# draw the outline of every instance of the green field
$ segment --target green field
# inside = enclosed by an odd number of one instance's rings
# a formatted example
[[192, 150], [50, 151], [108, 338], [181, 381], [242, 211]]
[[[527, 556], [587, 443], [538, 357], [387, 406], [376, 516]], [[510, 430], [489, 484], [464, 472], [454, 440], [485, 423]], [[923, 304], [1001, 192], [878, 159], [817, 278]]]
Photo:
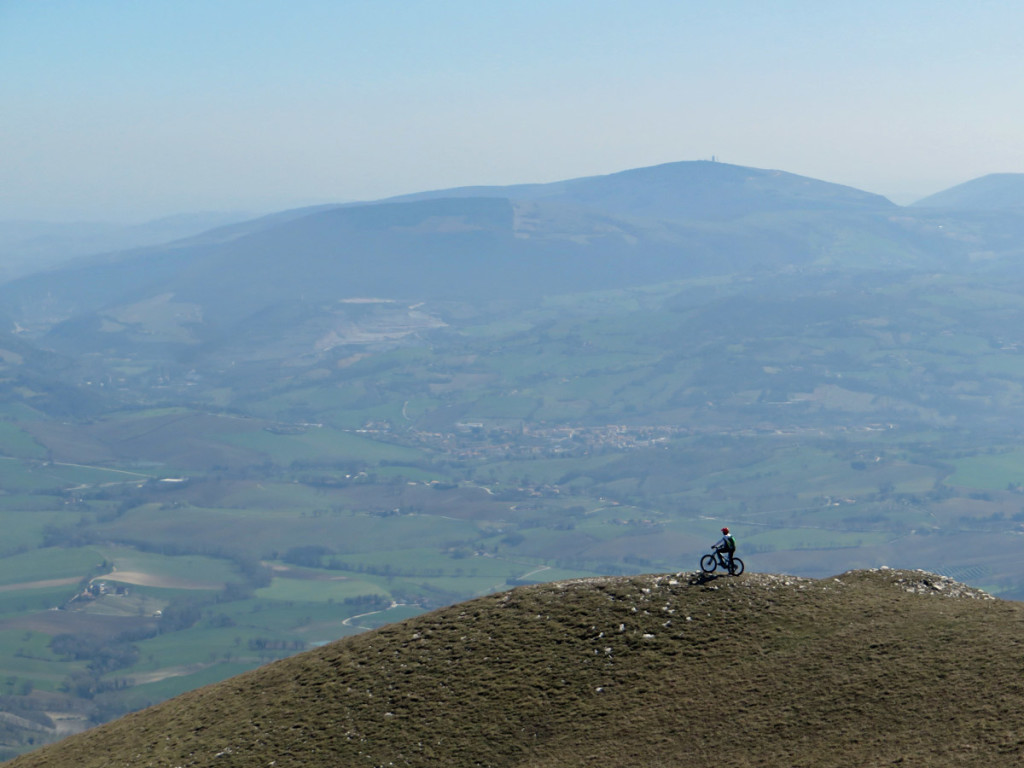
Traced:
[[301, 579], [289, 579], [275, 578], [272, 584], [268, 587], [256, 590], [255, 594], [258, 598], [286, 602], [303, 602], [326, 603], [342, 602], [347, 599], [369, 596], [387, 598], [388, 592], [377, 585], [362, 581], [349, 579], [345, 577], [338, 577], [338, 580], [317, 581]]
[[0, 451], [5, 459], [11, 457], [41, 460], [47, 459], [47, 452], [45, 447], [37, 442], [26, 432], [10, 420], [0, 420]]
[[17, 585], [40, 581], [74, 579], [82, 580], [101, 571], [106, 558], [102, 550], [90, 547], [76, 548], [71, 549], [50, 547], [37, 549], [31, 551], [0, 558], [0, 586]]
[[121, 581], [120, 574], [143, 574], [147, 577], [145, 586], [179, 589], [220, 589], [228, 582], [239, 577], [237, 569], [223, 559], [193, 555], [169, 556], [122, 547], [100, 547], [96, 549], [113, 568], [103, 576], [109, 581]]
[[968, 457], [954, 461], [955, 471], [947, 481], [952, 485], [985, 490], [1004, 490], [1009, 486], [1024, 485], [1024, 451], [1010, 451], [1004, 453]]

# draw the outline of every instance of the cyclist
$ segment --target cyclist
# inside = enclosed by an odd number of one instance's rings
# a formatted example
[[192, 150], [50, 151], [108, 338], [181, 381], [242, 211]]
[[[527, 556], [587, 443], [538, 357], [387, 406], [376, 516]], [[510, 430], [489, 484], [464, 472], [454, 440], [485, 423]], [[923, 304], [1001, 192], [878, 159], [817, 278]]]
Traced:
[[728, 527], [723, 527], [721, 531], [723, 535], [721, 540], [717, 542], [714, 548], [716, 554], [720, 556], [723, 554], [727, 554], [727, 567], [731, 570], [733, 558], [736, 548], [736, 542], [733, 536], [731, 535]]

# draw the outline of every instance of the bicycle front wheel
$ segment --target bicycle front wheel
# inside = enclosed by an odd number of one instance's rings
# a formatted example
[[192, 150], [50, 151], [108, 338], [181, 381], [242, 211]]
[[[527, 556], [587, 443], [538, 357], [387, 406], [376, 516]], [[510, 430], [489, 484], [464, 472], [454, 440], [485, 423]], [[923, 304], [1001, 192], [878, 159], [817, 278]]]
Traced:
[[701, 558], [700, 563], [701, 570], [705, 573], [713, 573], [716, 567], [716, 560], [714, 556], [708, 553]]
[[729, 570], [731, 574], [736, 576], [741, 575], [744, 571], [744, 564], [742, 560], [738, 558], [734, 557]]

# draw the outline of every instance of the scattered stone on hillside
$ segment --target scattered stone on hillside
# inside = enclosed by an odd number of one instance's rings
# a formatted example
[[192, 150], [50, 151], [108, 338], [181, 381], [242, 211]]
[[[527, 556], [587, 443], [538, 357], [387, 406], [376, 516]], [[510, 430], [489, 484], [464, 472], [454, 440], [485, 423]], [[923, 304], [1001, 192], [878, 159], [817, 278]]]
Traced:
[[996, 600], [995, 596], [985, 591], [956, 581], [950, 577], [925, 571], [921, 569], [911, 570], [901, 570], [883, 566], [878, 568], [866, 569], [866, 573], [887, 575], [893, 584], [909, 593], [935, 595], [952, 598], [964, 598], [982, 600]]
[[[606, 576], [571, 579], [550, 583], [547, 588], [557, 593], [611, 586], [618, 587], [606, 594], [609, 600], [626, 603], [627, 609], [634, 615], [650, 615], [650, 611], [656, 611], [662, 615], [675, 613], [674, 605], [665, 599], [684, 585], [700, 588], [705, 591], [718, 591], [722, 589], [824, 591], [843, 590], [864, 579], [881, 579], [906, 592], [911, 593], [980, 600], [996, 600], [994, 596], [982, 590], [957, 582], [950, 577], [919, 570], [900, 570], [883, 566], [879, 568], [854, 570], [830, 578], [816, 579], [785, 574], [748, 573], [741, 576], [711, 575], [700, 572], [688, 572], [640, 575], [626, 579]], [[628, 630], [625, 624], [619, 624], [618, 633]], [[633, 589], [621, 590], [625, 584], [631, 584]], [[506, 594], [502, 601], [507, 603], [511, 597]], [[539, 614], [538, 619], [550, 618]]]
[[907, 577], [901, 576], [897, 581], [906, 591], [921, 594], [937, 594], [947, 597], [961, 597], [973, 599], [990, 600], [996, 599], [992, 594], [956, 581], [949, 577], [927, 572], [922, 570], [911, 571]]
[[766, 587], [774, 589], [785, 587], [790, 587], [805, 588], [814, 584], [816, 580], [808, 578], [782, 574], [754, 573], [743, 576], [741, 584], [748, 586]]
[[664, 583], [677, 584], [679, 579], [685, 579], [689, 585], [702, 585], [709, 589], [717, 589], [716, 582], [731, 583], [741, 587], [776, 589], [790, 587], [804, 589], [818, 583], [815, 579], [782, 574], [758, 573], [747, 573], [739, 577], [722, 575], [710, 575], [699, 572], [674, 574], [675, 578], [669, 577], [660, 577]]

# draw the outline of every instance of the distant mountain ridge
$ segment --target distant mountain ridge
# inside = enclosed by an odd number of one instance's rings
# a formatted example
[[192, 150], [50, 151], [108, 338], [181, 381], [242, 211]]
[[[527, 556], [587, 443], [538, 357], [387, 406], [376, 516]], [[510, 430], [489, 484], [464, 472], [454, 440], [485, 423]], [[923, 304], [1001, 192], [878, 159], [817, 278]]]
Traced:
[[[842, 258], [866, 264], [927, 254], [933, 244], [909, 241], [904, 224], [890, 217], [898, 208], [880, 196], [793, 175], [710, 162], [685, 162], [548, 184], [438, 191], [368, 203], [299, 209], [231, 225], [163, 246], [94, 257], [1, 286], [0, 298], [13, 320], [33, 334], [71, 320], [73, 325], [56, 331], [54, 346], [69, 338], [74, 349], [110, 345], [125, 328], [123, 310], [170, 294], [176, 304], [191, 305], [182, 315], [193, 319], [178, 337], [204, 344], [219, 334], [240, 332], [234, 325], [283, 302], [314, 303], [369, 296], [415, 301], [476, 299], [488, 295], [517, 299], [582, 290], [595, 290], [755, 269], [779, 269]], [[98, 338], [90, 329], [105, 328]]]
[[1024, 739], [1016, 728], [1024, 713], [1020, 627], [1024, 606], [997, 600], [933, 573], [883, 570], [849, 572], [823, 581], [760, 573], [718, 579], [689, 574], [584, 579], [520, 588], [470, 601], [328, 645], [192, 692], [12, 760], [11, 768], [103, 768], [113, 765], [315, 768], [343, 765], [546, 766], [728, 765], [857, 767], [876, 765], [978, 766], [1012, 762], [1024, 754]]
[[396, 197], [379, 202], [415, 201], [440, 197], [503, 197], [513, 200], [566, 204], [622, 216], [680, 221], [733, 219], [748, 215], [798, 209], [815, 211], [864, 209], [871, 210], [895, 209], [895, 205], [883, 197], [851, 188], [775, 170], [765, 170], [709, 161], [683, 161], [595, 176], [550, 183], [506, 186], [476, 186], [440, 190]]
[[[429, 191], [380, 201], [301, 208], [230, 224], [160, 246], [88, 256], [0, 286], [0, 303], [9, 328], [24, 340], [77, 360], [84, 354], [171, 357], [178, 364], [214, 364], [228, 354], [234, 361], [281, 359], [313, 361], [338, 338], [382, 338], [349, 331], [363, 323], [405, 329], [395, 339], [445, 326], [440, 309], [453, 303], [536, 302], [546, 296], [643, 286], [714, 276], [768, 276], [808, 270], [999, 270], [1018, 261], [1024, 218], [1018, 212], [902, 208], [875, 194], [782, 172], [696, 160], [551, 183]], [[369, 298], [394, 302], [390, 309], [355, 303]], [[406, 307], [426, 307], [409, 317]]]
[[924, 198], [914, 203], [913, 208], [940, 208], [970, 210], [992, 210], [1024, 208], [1024, 173], [995, 173], [968, 181]]

